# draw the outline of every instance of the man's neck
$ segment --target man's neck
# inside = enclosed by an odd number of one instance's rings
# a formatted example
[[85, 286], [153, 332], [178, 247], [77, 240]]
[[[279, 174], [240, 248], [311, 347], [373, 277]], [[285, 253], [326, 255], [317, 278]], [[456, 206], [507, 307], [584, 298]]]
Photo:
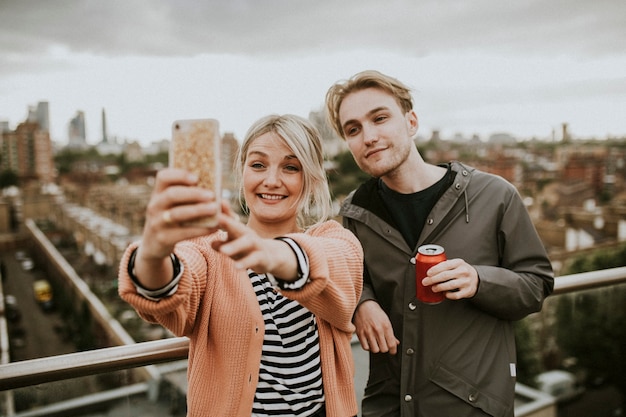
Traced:
[[383, 177], [382, 179], [386, 186], [399, 193], [405, 194], [409, 194], [421, 191], [431, 186], [441, 179], [446, 174], [446, 168], [426, 163], [420, 156], [412, 161], [408, 161], [401, 167], [392, 173]]

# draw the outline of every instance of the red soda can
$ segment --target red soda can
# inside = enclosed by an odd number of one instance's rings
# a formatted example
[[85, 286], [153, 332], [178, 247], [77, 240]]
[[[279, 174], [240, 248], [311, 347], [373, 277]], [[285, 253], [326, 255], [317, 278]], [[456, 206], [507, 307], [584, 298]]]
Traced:
[[445, 250], [442, 246], [431, 244], [419, 246], [416, 261], [416, 295], [417, 299], [424, 303], [431, 304], [437, 304], [441, 302], [445, 299], [445, 292], [433, 292], [430, 286], [423, 286], [422, 281], [427, 275], [427, 271], [433, 266], [441, 262], [446, 260]]

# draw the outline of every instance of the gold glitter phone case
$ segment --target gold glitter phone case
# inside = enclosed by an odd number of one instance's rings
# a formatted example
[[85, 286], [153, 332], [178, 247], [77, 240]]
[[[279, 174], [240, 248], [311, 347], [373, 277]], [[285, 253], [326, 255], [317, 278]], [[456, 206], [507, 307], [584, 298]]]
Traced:
[[[185, 169], [198, 175], [199, 179], [199, 186], [214, 191], [219, 205], [221, 190], [221, 168], [220, 159], [221, 139], [219, 133], [219, 124], [217, 120], [211, 119], [189, 119], [187, 120], [176, 120], [172, 126], [172, 139], [169, 154], [169, 163], [170, 167]], [[193, 226], [214, 227], [217, 223], [217, 217], [208, 217], [186, 224]]]

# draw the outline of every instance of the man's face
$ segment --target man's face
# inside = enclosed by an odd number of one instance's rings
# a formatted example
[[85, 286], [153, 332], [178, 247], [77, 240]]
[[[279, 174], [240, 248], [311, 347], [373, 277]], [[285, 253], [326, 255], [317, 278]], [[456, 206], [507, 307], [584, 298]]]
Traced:
[[381, 178], [393, 173], [406, 161], [414, 144], [412, 138], [417, 129], [417, 117], [413, 111], [404, 113], [395, 98], [383, 90], [375, 88], [369, 88], [351, 93], [344, 98], [339, 110], [339, 117], [347, 144], [358, 166], [365, 172], [375, 177]]

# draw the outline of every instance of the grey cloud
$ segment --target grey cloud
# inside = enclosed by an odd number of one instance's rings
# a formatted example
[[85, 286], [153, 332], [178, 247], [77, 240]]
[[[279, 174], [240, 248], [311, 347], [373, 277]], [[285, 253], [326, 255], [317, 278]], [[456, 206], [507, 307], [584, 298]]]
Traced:
[[498, 0], [476, 0], [468, 3], [451, 0], [390, 0], [385, 2], [370, 0], [314, 1], [274, 0], [197, 1], [189, 0], [109, 0], [76, 0], [46, 1], [4, 0], [0, 5], [0, 54], [16, 56], [42, 53], [54, 46], [66, 46], [69, 50], [108, 56], [131, 55], [175, 55], [184, 56], [207, 53], [257, 54], [270, 56], [318, 51], [334, 52], [352, 48], [363, 48], [404, 51], [408, 54], [421, 55], [460, 50], [485, 50], [493, 53], [542, 55], [564, 53], [585, 56], [621, 54], [626, 50], [626, 25], [622, 24], [626, 11], [626, 2], [619, 0], [532, 0], [520, 2], [505, 2]]
[[[390, 0], [383, 2], [369, 0], [317, 1], [271, 0], [195, 1], [141, 0], [61, 0], [53, 1], [3, 0], [0, 4], [0, 52], [3, 57], [0, 76], [67, 69], [72, 63], [63, 55], [46, 54], [53, 47], [62, 47], [74, 52], [106, 56], [188, 56], [205, 53], [260, 55], [270, 58], [354, 49], [392, 51], [415, 56], [472, 51], [481, 51], [502, 56], [574, 56], [583, 61], [605, 55], [623, 55], [626, 50], [626, 27], [621, 21], [626, 11], [626, 2], [619, 0], [567, 0], [508, 2], [485, 0], [462, 2], [454, 0]], [[532, 96], [548, 98], [561, 94], [582, 94], [589, 85], [559, 85], [545, 85]], [[601, 83], [609, 94], [623, 94], [623, 79], [596, 79], [587, 82]], [[484, 97], [488, 101], [507, 101], [519, 95], [502, 92], [501, 97]], [[459, 88], [455, 86], [452, 95], [457, 101]], [[474, 92], [471, 96], [475, 100], [479, 94]]]

